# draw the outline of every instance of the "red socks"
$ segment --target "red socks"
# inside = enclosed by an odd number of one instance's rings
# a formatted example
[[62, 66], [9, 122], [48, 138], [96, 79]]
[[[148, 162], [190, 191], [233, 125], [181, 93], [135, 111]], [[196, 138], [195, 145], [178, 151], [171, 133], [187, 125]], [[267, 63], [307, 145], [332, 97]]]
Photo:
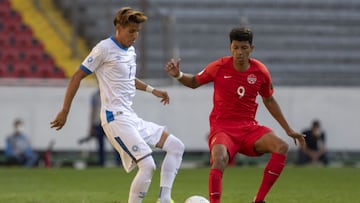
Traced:
[[260, 201], [264, 201], [265, 197], [270, 190], [272, 186], [280, 175], [285, 165], [286, 157], [286, 155], [282, 154], [272, 153], [271, 157], [266, 167], [265, 168], [263, 178], [257, 194], [255, 198], [255, 202]]
[[[264, 171], [263, 179], [260, 186], [257, 194], [254, 201], [258, 202], [264, 201], [265, 197], [270, 190], [272, 186], [276, 181], [280, 175], [285, 165], [286, 155], [282, 154], [272, 153], [271, 157]], [[220, 203], [220, 201], [222, 190], [222, 180], [223, 172], [218, 169], [211, 169], [209, 174], [209, 178], [208, 182], [210, 203]]]
[[209, 189], [209, 193], [210, 203], [220, 203], [221, 194], [222, 190], [222, 179], [223, 173], [221, 170], [217, 169], [211, 169], [209, 175], [208, 185]]

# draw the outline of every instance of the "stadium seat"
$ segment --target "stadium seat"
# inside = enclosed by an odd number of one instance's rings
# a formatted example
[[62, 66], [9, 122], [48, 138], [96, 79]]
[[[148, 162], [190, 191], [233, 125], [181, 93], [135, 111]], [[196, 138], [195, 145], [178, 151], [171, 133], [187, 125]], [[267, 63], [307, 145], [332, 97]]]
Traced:
[[0, 47], [1, 45], [0, 54], [0, 77], [4, 77], [13, 78], [17, 77], [24, 78], [45, 78], [49, 77], [60, 78], [64, 78], [65, 74], [62, 70], [55, 66], [54, 59], [48, 54], [44, 50], [43, 44], [33, 36], [32, 29], [23, 23], [22, 20], [21, 14], [11, 8], [10, 1], [8, 0], [0, 0]]
[[26, 34], [18, 34], [14, 36], [16, 46], [25, 47], [32, 47], [33, 43], [32, 42], [33, 38], [32, 35]]
[[33, 33], [33, 32], [31, 28], [25, 24], [23, 23], [22, 23], [18, 24], [18, 25], [15, 32], [16, 35], [31, 35], [32, 37]]
[[7, 70], [7, 63], [1, 60], [0, 61], [0, 77], [5, 77]]
[[0, 6], [5, 6], [10, 7], [10, 0], [0, 0]]
[[36, 78], [52, 78], [54, 76], [53, 67], [54, 66], [50, 66], [38, 65], [35, 72], [33, 72], [33, 76]]
[[8, 46], [9, 44], [9, 36], [2, 32], [0, 32], [0, 47], [3, 48]]
[[65, 74], [64, 70], [56, 66], [54, 66], [53, 69], [53, 76], [51, 77], [56, 78], [65, 78]]
[[28, 64], [21, 62], [20, 63], [16, 63], [14, 67], [14, 76], [18, 78], [27, 78], [31, 76], [31, 74]]
[[9, 62], [12, 61], [18, 61], [20, 59], [19, 55], [20, 53], [17, 47], [15, 46], [6, 46], [8, 47], [4, 47], [2, 54], [2, 60]]
[[44, 53], [44, 51], [42, 49], [38, 48], [33, 49], [31, 48], [26, 48], [27, 49], [24, 49], [25, 54], [26, 52], [26, 60], [29, 61], [35, 61], [37, 62], [42, 60]]
[[7, 16], [9, 9], [10, 11], [10, 1], [6, 0], [0, 0], [0, 17], [3, 18], [6, 14]]

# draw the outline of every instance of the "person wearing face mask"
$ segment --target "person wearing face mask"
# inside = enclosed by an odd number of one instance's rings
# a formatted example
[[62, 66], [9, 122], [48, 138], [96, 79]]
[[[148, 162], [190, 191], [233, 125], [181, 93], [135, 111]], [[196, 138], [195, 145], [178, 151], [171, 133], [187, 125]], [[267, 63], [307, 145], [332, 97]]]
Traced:
[[27, 167], [32, 167], [36, 166], [38, 160], [38, 156], [33, 150], [29, 140], [28, 139], [26, 135], [23, 131], [23, 121], [19, 119], [14, 120], [14, 131], [11, 135], [6, 138], [6, 145], [5, 154], [7, 158], [7, 163], [10, 165], [15, 165], [19, 164], [24, 166]]
[[301, 165], [310, 164], [317, 165], [317, 164], [321, 163], [325, 166], [329, 164], [329, 160], [326, 152], [325, 143], [325, 139], [326, 135], [325, 133], [321, 128], [321, 124], [319, 120], [314, 120], [310, 128], [303, 131], [303, 134], [306, 135], [305, 139], [306, 143], [306, 147], [300, 149], [299, 151], [298, 160], [298, 164]]

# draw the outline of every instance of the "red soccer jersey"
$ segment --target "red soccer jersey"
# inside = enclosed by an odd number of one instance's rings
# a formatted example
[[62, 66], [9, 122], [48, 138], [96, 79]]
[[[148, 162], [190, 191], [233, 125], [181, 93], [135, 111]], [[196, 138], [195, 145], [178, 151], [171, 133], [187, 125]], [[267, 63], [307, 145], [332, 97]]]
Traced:
[[242, 122], [250, 122], [255, 121], [255, 117], [258, 105], [256, 102], [257, 95], [259, 94], [263, 97], [270, 97], [273, 93], [272, 83], [270, 74], [264, 64], [255, 59], [249, 59], [250, 66], [245, 72], [240, 72], [235, 69], [233, 65], [233, 56], [226, 56], [214, 61], [205, 67], [205, 69], [196, 75], [197, 81], [202, 84], [214, 82], [213, 107], [210, 117], [210, 124], [211, 126], [222, 123], [228, 123], [229, 121]]

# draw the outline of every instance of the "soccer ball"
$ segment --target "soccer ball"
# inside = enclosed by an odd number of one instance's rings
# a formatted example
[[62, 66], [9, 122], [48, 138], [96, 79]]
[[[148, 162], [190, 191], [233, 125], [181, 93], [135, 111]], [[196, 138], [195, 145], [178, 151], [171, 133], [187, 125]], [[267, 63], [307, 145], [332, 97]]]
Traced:
[[209, 203], [209, 202], [205, 197], [197, 195], [193, 195], [195, 196], [192, 196], [186, 199], [184, 203]]

